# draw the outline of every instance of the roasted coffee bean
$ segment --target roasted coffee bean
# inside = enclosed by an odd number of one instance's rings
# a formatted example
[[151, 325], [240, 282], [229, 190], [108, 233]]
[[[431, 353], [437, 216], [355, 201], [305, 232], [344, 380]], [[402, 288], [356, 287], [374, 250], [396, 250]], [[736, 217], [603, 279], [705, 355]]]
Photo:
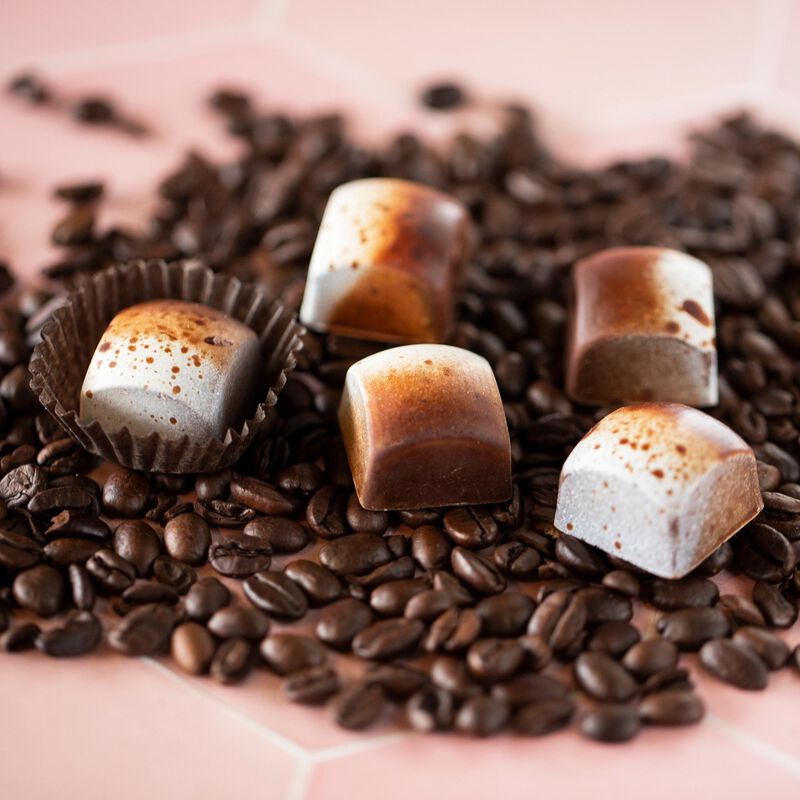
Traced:
[[194, 511], [194, 504], [187, 502], [177, 502], [168, 509], [162, 514], [161, 521], [162, 524], [166, 524], [169, 520], [182, 514], [189, 513]]
[[205, 623], [215, 612], [231, 603], [231, 594], [229, 589], [215, 577], [203, 577], [191, 586], [186, 593], [183, 604], [186, 615], [191, 619], [198, 622]]
[[254, 519], [245, 526], [244, 535], [254, 536], [269, 543], [272, 552], [280, 554], [297, 552], [305, 547], [308, 543], [309, 537], [305, 528], [298, 523], [283, 517], [274, 516]]
[[687, 669], [676, 667], [662, 670], [653, 674], [642, 683], [642, 693], [645, 695], [670, 689], [691, 690], [694, 688]]
[[730, 625], [727, 617], [723, 611], [717, 608], [707, 608], [689, 608], [676, 611], [663, 615], [659, 620], [657, 624], [658, 629], [665, 638], [672, 642], [681, 650], [697, 650], [709, 639], [726, 636], [730, 630]]
[[262, 658], [273, 671], [281, 676], [307, 669], [324, 665], [327, 660], [327, 650], [317, 641], [307, 636], [289, 633], [273, 633], [262, 640], [259, 650]]
[[633, 615], [633, 607], [631, 601], [628, 597], [607, 591], [599, 587], [592, 586], [578, 589], [575, 595], [583, 601], [586, 611], [586, 620], [588, 625], [614, 621], [629, 622]]
[[570, 694], [570, 688], [560, 681], [550, 676], [531, 673], [521, 673], [505, 681], [497, 683], [491, 689], [492, 695], [515, 707], [524, 706], [534, 703], [567, 699]]
[[595, 651], [582, 653], [575, 661], [574, 674], [577, 684], [586, 692], [595, 699], [602, 702], [623, 702], [629, 700], [637, 694], [639, 688], [636, 682], [620, 663], [604, 652]]
[[27, 527], [19, 518], [0, 520], [0, 567], [13, 573], [29, 568], [41, 560], [43, 553], [41, 544], [34, 540], [29, 534]]
[[782, 594], [778, 586], [760, 581], [753, 586], [752, 597], [754, 602], [770, 626], [780, 628], [790, 628], [798, 618], [798, 606]]
[[45, 473], [39, 466], [32, 464], [25, 464], [9, 471], [0, 481], [0, 497], [9, 508], [26, 507], [34, 496], [46, 488], [47, 479]]
[[453, 109], [463, 105], [468, 101], [465, 92], [459, 85], [452, 83], [437, 83], [425, 88], [422, 93], [420, 99], [423, 104], [429, 108], [441, 111]]
[[636, 643], [626, 652], [622, 661], [626, 669], [638, 679], [643, 680], [648, 678], [656, 673], [676, 667], [679, 659], [679, 651], [675, 644], [667, 639], [655, 638]]
[[56, 477], [51, 479], [49, 484], [51, 488], [65, 488], [65, 487], [78, 489], [87, 492], [93, 496], [99, 501], [101, 490], [98, 484], [92, 479], [86, 475], [74, 474]]
[[308, 608], [308, 602], [303, 592], [298, 585], [283, 573], [275, 571], [263, 571], [253, 575], [244, 582], [244, 593], [253, 605], [272, 616], [283, 619], [298, 619], [304, 615]]
[[481, 632], [482, 623], [477, 613], [471, 609], [452, 608], [442, 614], [433, 622], [425, 639], [424, 646], [427, 651], [432, 652], [443, 650], [447, 652], [454, 652], [466, 649], [477, 639]]
[[[18, 365], [5, 374], [0, 381], [0, 396], [11, 410], [20, 414], [34, 414], [42, 409], [36, 396], [30, 388], [31, 375], [26, 366]], [[13, 466], [33, 462], [35, 457], [35, 450], [31, 450], [29, 445], [25, 445], [25, 458]]]
[[36, 75], [26, 72], [14, 76], [7, 85], [8, 91], [28, 102], [35, 105], [41, 105], [47, 103], [51, 98], [50, 90]]
[[372, 610], [363, 602], [354, 598], [345, 597], [330, 604], [321, 610], [315, 629], [316, 636], [324, 643], [336, 648], [342, 649], [349, 648], [352, 641], [355, 636], [374, 622], [375, 616]]
[[753, 523], [735, 539], [742, 544], [736, 554], [736, 565], [748, 577], [754, 580], [776, 583], [788, 577], [795, 565], [796, 559], [791, 543], [777, 529], [762, 523]]
[[89, 204], [82, 204], [74, 207], [53, 227], [51, 234], [51, 240], [53, 244], [64, 247], [86, 244], [92, 241], [95, 222], [95, 213], [93, 207]]
[[[256, 516], [256, 511], [238, 503], [219, 500], [202, 501], [197, 499], [188, 510], [192, 511], [210, 525], [228, 528], [242, 528]], [[169, 513], [170, 519], [174, 517], [175, 513]]]
[[53, 517], [51, 525], [45, 530], [45, 538], [54, 539], [63, 537], [84, 538], [105, 542], [111, 538], [111, 531], [107, 524], [98, 516], [90, 512], [75, 510], [65, 510]]
[[10, 626], [0, 637], [0, 650], [10, 653], [20, 652], [32, 649], [35, 645], [41, 631], [37, 624], [30, 622], [23, 622]]
[[733, 641], [748, 646], [757, 654], [770, 670], [780, 669], [787, 663], [790, 653], [789, 646], [780, 638], [772, 632], [756, 627], [745, 626], [738, 629], [733, 636]]
[[[36, 450], [31, 444], [22, 444], [16, 448], [9, 454], [0, 458], [0, 471], [4, 474], [21, 465], [35, 462], [36, 458]], [[0, 382], [0, 387], [2, 387], [2, 382]]]
[[706, 642], [699, 651], [699, 663], [710, 673], [721, 680], [742, 689], [759, 690], [766, 688], [768, 681], [767, 667], [755, 651], [745, 644], [728, 639], [716, 638]]
[[86, 511], [92, 510], [96, 513], [99, 509], [95, 496], [83, 489], [67, 486], [46, 489], [33, 496], [28, 504], [28, 510], [35, 514], [45, 514], [64, 509], [71, 509]]
[[72, 113], [76, 120], [88, 124], [94, 125], [107, 124], [116, 118], [116, 112], [112, 104], [104, 98], [96, 97], [90, 97], [78, 100], [72, 107]]
[[189, 588], [197, 579], [197, 573], [189, 566], [168, 556], [162, 555], [157, 557], [153, 563], [152, 570], [153, 577], [158, 581], [173, 588], [180, 594], [185, 594]]
[[481, 620], [483, 632], [490, 636], [505, 637], [514, 636], [524, 632], [535, 607], [534, 601], [529, 597], [521, 592], [508, 591], [500, 594], [485, 598], [478, 603], [475, 610]]
[[233, 638], [224, 641], [218, 646], [210, 664], [209, 671], [212, 677], [222, 684], [229, 685], [237, 684], [243, 681], [252, 668], [255, 659], [253, 646], [243, 638]]
[[376, 612], [388, 616], [397, 616], [403, 614], [408, 601], [416, 595], [426, 590], [429, 586], [427, 580], [420, 578], [412, 578], [403, 580], [395, 580], [384, 583], [374, 589], [370, 597], [370, 605]]
[[499, 534], [499, 528], [497, 523], [488, 511], [482, 508], [466, 506], [455, 508], [446, 513], [443, 519], [444, 530], [455, 545], [470, 549], [482, 549], [495, 543]]
[[471, 645], [467, 653], [467, 664], [472, 674], [479, 679], [490, 682], [504, 681], [520, 669], [525, 657], [525, 651], [517, 641], [492, 638], [478, 640]]
[[553, 649], [541, 636], [530, 634], [526, 634], [517, 639], [525, 651], [525, 662], [527, 667], [533, 670], [541, 670], [551, 662], [553, 658]]
[[599, 741], [610, 743], [617, 743], [627, 741], [635, 737], [639, 733], [641, 725], [637, 710], [631, 706], [623, 705], [605, 704], [585, 713], [580, 722], [580, 731], [587, 737]]
[[372, 684], [365, 682], [359, 682], [345, 688], [337, 697], [334, 702], [333, 711], [335, 722], [341, 727], [351, 730], [362, 730], [376, 722], [383, 712], [385, 704], [385, 695], [382, 688], [376, 684]]
[[218, 472], [198, 475], [195, 480], [195, 490], [197, 497], [203, 500], [207, 500], [222, 499], [227, 496], [232, 478], [232, 473], [230, 469], [225, 469]]
[[641, 636], [638, 630], [628, 622], [614, 622], [601, 623], [590, 635], [586, 644], [588, 650], [602, 651], [616, 658], [620, 658], [634, 645], [640, 640]]
[[527, 632], [532, 635], [540, 636], [556, 651], [564, 651], [581, 635], [585, 627], [587, 619], [586, 607], [582, 599], [578, 595], [559, 591], [546, 596], [533, 614], [528, 625]]
[[715, 604], [719, 596], [719, 591], [715, 583], [703, 578], [690, 576], [681, 580], [674, 581], [659, 579], [654, 580], [650, 586], [649, 599], [652, 605], [661, 610], [668, 611], [678, 610], [682, 608], [711, 606]]
[[431, 573], [433, 588], [450, 594], [454, 601], [458, 605], [470, 605], [474, 603], [474, 599], [470, 592], [463, 585], [452, 573], [442, 570], [436, 570]]
[[393, 558], [398, 559], [405, 557], [409, 551], [409, 539], [401, 532], [383, 536]]
[[67, 537], [54, 540], [46, 544], [43, 551], [47, 561], [54, 566], [61, 567], [77, 564], [83, 564], [99, 550], [103, 548], [103, 544], [96, 540]]
[[506, 580], [494, 564], [482, 556], [461, 546], [456, 546], [451, 553], [451, 565], [455, 575], [470, 588], [482, 595], [498, 594], [506, 587]]
[[402, 510], [397, 512], [402, 523], [412, 528], [417, 528], [423, 525], [434, 525], [440, 521], [442, 515], [440, 509], [413, 509], [411, 510]]
[[68, 578], [70, 587], [70, 591], [73, 603], [77, 609], [82, 610], [89, 611], [93, 609], [96, 597], [95, 590], [88, 572], [82, 565], [76, 564], [71, 564], [68, 569]]
[[295, 513], [300, 506], [294, 498], [281, 492], [274, 487], [257, 479], [238, 476], [231, 481], [230, 488], [230, 494], [234, 501], [258, 512], [269, 515], [289, 515]]
[[703, 717], [705, 713], [704, 705], [698, 696], [690, 691], [673, 689], [647, 695], [639, 704], [639, 717], [645, 723], [657, 725], [687, 725], [699, 722]]
[[190, 490], [193, 482], [190, 475], [182, 474], [154, 473], [152, 476], [153, 488], [158, 491], [174, 494], [179, 494]]
[[257, 572], [269, 569], [272, 561], [272, 549], [266, 537], [248, 534], [244, 531], [223, 530], [214, 533], [212, 542], [208, 555], [211, 566], [219, 573], [227, 577], [244, 578], [251, 576]]
[[86, 563], [86, 568], [98, 584], [106, 591], [111, 594], [120, 594], [133, 583], [137, 575], [135, 567], [128, 561], [110, 549], [100, 549]]
[[727, 613], [736, 625], [747, 625], [752, 626], [763, 627], [767, 624], [763, 615], [756, 604], [750, 600], [739, 595], [728, 594], [720, 596], [717, 606]]
[[348, 532], [346, 517], [347, 498], [334, 485], [328, 485], [319, 489], [309, 500], [306, 510], [306, 521], [314, 532], [323, 539], [331, 539], [342, 536]]
[[347, 522], [351, 529], [356, 532], [382, 534], [386, 531], [389, 521], [389, 516], [387, 512], [383, 511], [372, 511], [364, 509], [359, 502], [356, 494], [352, 494], [347, 502], [346, 511], [346, 516]]
[[51, 566], [44, 564], [38, 564], [19, 573], [13, 581], [13, 595], [15, 600], [20, 607], [31, 610], [41, 617], [50, 617], [56, 614], [64, 607], [66, 600], [66, 586], [63, 575]]
[[313, 561], [305, 559], [297, 559], [287, 564], [284, 568], [284, 573], [302, 588], [312, 605], [324, 605], [338, 599], [342, 594], [343, 588], [341, 583], [335, 574], [325, 567]]
[[140, 520], [124, 521], [115, 528], [112, 539], [112, 547], [116, 553], [133, 565], [139, 577], [146, 577], [150, 572], [154, 561], [161, 553], [161, 544], [158, 536], [153, 528], [145, 522]]
[[137, 579], [126, 589], [122, 593], [122, 600], [131, 605], [147, 603], [162, 603], [173, 604], [177, 603], [179, 596], [175, 589], [157, 582], [144, 579]]
[[108, 641], [111, 647], [127, 655], [149, 655], [161, 652], [166, 649], [173, 628], [178, 619], [176, 611], [172, 607], [161, 604], [145, 604], [134, 609], [122, 619], [108, 635]]
[[413, 557], [423, 569], [439, 569], [446, 568], [450, 562], [450, 553], [452, 549], [452, 544], [440, 528], [430, 525], [421, 525], [414, 530], [411, 536], [411, 552]]
[[317, 491], [322, 485], [324, 478], [322, 471], [313, 463], [303, 462], [288, 466], [279, 471], [276, 478], [276, 482], [279, 488], [285, 492], [309, 495]]
[[169, 555], [178, 560], [193, 566], [202, 565], [206, 560], [211, 542], [211, 532], [205, 521], [195, 514], [189, 513], [180, 515], [169, 520], [164, 527], [164, 545]]
[[522, 580], [531, 578], [535, 575], [541, 562], [541, 556], [536, 550], [520, 542], [507, 542], [497, 546], [494, 552], [494, 561], [499, 570], [505, 575]]
[[39, 451], [36, 460], [47, 476], [64, 476], [77, 471], [88, 470], [91, 465], [91, 458], [88, 452], [79, 447], [75, 441], [68, 437], [50, 442]]
[[606, 571], [606, 565], [600, 553], [595, 549], [576, 538], [567, 534], [563, 534], [556, 539], [555, 552], [558, 561], [576, 575], [592, 579], [601, 577]]
[[[389, 582], [410, 579], [415, 571], [414, 562], [410, 557], [406, 556], [388, 562], [363, 575], [346, 575], [345, 579], [350, 585], [351, 591], [356, 587], [363, 587], [364, 590], [369, 591]], [[384, 538], [384, 542], [389, 541]]]
[[542, 700], [530, 703], [517, 710], [512, 719], [512, 726], [516, 733], [528, 736], [542, 736], [562, 729], [570, 723], [575, 711], [575, 706], [572, 700], [565, 698]]
[[417, 619], [428, 622], [437, 618], [443, 613], [454, 606], [454, 600], [447, 592], [433, 589], [427, 589], [409, 598], [402, 613], [406, 618]]
[[481, 686], [475, 678], [469, 671], [464, 661], [452, 656], [439, 656], [431, 664], [429, 668], [430, 679], [436, 687], [445, 690], [455, 698], [461, 700], [481, 692]]
[[207, 627], [214, 635], [221, 639], [241, 638], [251, 641], [258, 641], [266, 635], [270, 627], [269, 619], [262, 612], [255, 608], [238, 606], [225, 606], [214, 612], [208, 620]]
[[282, 692], [290, 701], [310, 705], [319, 705], [325, 702], [340, 690], [340, 682], [337, 674], [332, 668], [325, 666], [320, 666], [294, 672], [288, 675], [281, 683]]
[[212, 637], [205, 627], [195, 622], [189, 622], [178, 625], [172, 632], [170, 647], [171, 655], [176, 664], [185, 672], [195, 675], [203, 674], [208, 670], [216, 650], [216, 646]]
[[455, 727], [460, 732], [471, 736], [486, 737], [498, 732], [505, 727], [509, 720], [510, 714], [510, 707], [501, 700], [489, 695], [477, 695], [467, 699], [458, 711], [455, 718]]
[[133, 517], [142, 515], [147, 507], [150, 494], [150, 482], [146, 475], [125, 469], [118, 469], [111, 473], [103, 485], [102, 499], [103, 507], [110, 516]]
[[91, 202], [98, 199], [102, 196], [104, 189], [104, 183], [96, 181], [81, 182], [83, 183], [63, 184], [55, 187], [53, 194], [58, 198], [65, 201], [79, 204]]
[[428, 676], [420, 670], [401, 664], [394, 664], [390, 663], [370, 665], [364, 673], [364, 680], [380, 685], [389, 697], [396, 700], [402, 700], [421, 690], [429, 684]]
[[[359, 631], [352, 639], [351, 645], [353, 653], [362, 658], [380, 660], [392, 658], [408, 651], [418, 643], [425, 631], [425, 627], [420, 621], [401, 618], [391, 618], [373, 623]], [[333, 607], [329, 606], [327, 610]]]
[[391, 560], [391, 554], [384, 539], [374, 534], [366, 533], [355, 533], [338, 538], [325, 544], [319, 552], [319, 558], [322, 564], [338, 575], [363, 575]]
[[452, 695], [447, 691], [434, 687], [425, 687], [414, 693], [408, 700], [405, 707], [407, 720], [412, 728], [423, 733], [448, 729], [452, 726], [454, 714], [454, 701]]

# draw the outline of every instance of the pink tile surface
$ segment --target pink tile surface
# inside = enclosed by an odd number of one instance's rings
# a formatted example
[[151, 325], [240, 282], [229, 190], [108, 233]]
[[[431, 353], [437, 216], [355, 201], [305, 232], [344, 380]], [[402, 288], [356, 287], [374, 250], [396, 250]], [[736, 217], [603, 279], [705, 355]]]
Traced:
[[[581, 161], [678, 147], [680, 133], [709, 115], [748, 102], [800, 130], [800, 115], [786, 97], [800, 93], [800, 63], [791, 45], [800, 29], [800, 15], [791, 0], [637, 3], [632, 0], [480, 3], [475, 0], [429, 0], [421, 17], [416, 4], [287, 0], [99, 4], [96, 0], [44, 1], [0, 5], [0, 71], [38, 63], [68, 97], [91, 90], [112, 93], [127, 110], [152, 122], [158, 134], [144, 142], [78, 127], [62, 116], [26, 108], [0, 94], [0, 254], [30, 278], [50, 255], [47, 234], [59, 209], [48, 194], [57, 181], [101, 175], [110, 185], [105, 221], [141, 222], [152, 199], [151, 187], [190, 144], [217, 157], [234, 151], [203, 102], [208, 90], [223, 82], [253, 88], [265, 108], [309, 112], [346, 107], [360, 136], [372, 139], [409, 125], [441, 138], [460, 125], [486, 125], [486, 109], [449, 118], [416, 108], [413, 96], [421, 80], [441, 74], [463, 75], [484, 101], [494, 93], [533, 100], [543, 111], [545, 132], [556, 149]], [[291, 707], [280, 698], [277, 679], [261, 672], [239, 689], [222, 687], [207, 679], [189, 678], [160, 663], [103, 656], [55, 664], [36, 654], [0, 657], [0, 763], [16, 765], [5, 772], [0, 797], [25, 800], [51, 797], [336, 798], [397, 797], [486, 798], [500, 793], [605, 798], [690, 796], [795, 798], [800, 795], [800, 678], [788, 672], [773, 676], [768, 693], [744, 694], [696, 673], [711, 715], [691, 731], [649, 731], [629, 747], [591, 745], [572, 732], [535, 742], [506, 737], [486, 742], [403, 734], [390, 719], [366, 736], [336, 730], [323, 711]], [[800, 643], [800, 622], [786, 636]]]

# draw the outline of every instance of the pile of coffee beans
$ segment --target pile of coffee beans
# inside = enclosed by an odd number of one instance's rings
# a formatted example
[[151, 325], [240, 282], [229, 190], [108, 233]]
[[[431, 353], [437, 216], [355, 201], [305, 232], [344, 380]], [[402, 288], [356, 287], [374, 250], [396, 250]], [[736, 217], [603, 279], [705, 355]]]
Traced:
[[[77, 656], [105, 646], [127, 655], [170, 655], [179, 669], [233, 685], [258, 668], [276, 673], [288, 701], [328, 706], [338, 725], [359, 730], [397, 715], [414, 729], [486, 736], [505, 730], [537, 737], [573, 724], [587, 737], [610, 742], [629, 740], [645, 727], [695, 724], [705, 713], [690, 676], [694, 667], [742, 689], [764, 689], [773, 670], [800, 669], [796, 622], [800, 600], [800, 361], [800, 145], [740, 114], [694, 136], [692, 155], [685, 164], [657, 157], [584, 171], [556, 159], [542, 146], [529, 110], [509, 105], [496, 137], [480, 140], [464, 132], [438, 151], [408, 133], [373, 151], [349, 139], [340, 116], [297, 118], [259, 110], [248, 94], [221, 88], [209, 100], [244, 151], [231, 163], [216, 163], [193, 151], [158, 187], [160, 204], [144, 232], [98, 228], [93, 215], [104, 188], [95, 183], [56, 189], [71, 210], [52, 234], [64, 255], [44, 270], [53, 292], [26, 290], [0, 310], [0, 647], [9, 653], [33, 647], [53, 657]], [[439, 186], [464, 201], [476, 223], [476, 251], [469, 267], [454, 344], [479, 352], [491, 362], [502, 392], [513, 443], [514, 495], [507, 503], [486, 507], [372, 513], [358, 505], [335, 417], [345, 372], [379, 345], [308, 332], [300, 362], [281, 395], [276, 426], [233, 469], [209, 476], [142, 475], [99, 466], [42, 411], [28, 386], [27, 360], [44, 322], [69, 289], [103, 266], [128, 259], [201, 257], [214, 268], [256, 282], [296, 310], [322, 209], [332, 188], [364, 176], [397, 176]], [[582, 255], [623, 243], [684, 249], [709, 263], [715, 274], [722, 398], [714, 413], [753, 445], [766, 506], [762, 514], [683, 581], [659, 580], [553, 529], [560, 466], [576, 442], [606, 410], [576, 406], [564, 395], [562, 370], [570, 266]], [[425, 102], [440, 109], [460, 104], [465, 94], [457, 87], [433, 87]], [[22, 83], [13, 91], [43, 103], [42, 88]], [[736, 575], [724, 594], [712, 578]]]

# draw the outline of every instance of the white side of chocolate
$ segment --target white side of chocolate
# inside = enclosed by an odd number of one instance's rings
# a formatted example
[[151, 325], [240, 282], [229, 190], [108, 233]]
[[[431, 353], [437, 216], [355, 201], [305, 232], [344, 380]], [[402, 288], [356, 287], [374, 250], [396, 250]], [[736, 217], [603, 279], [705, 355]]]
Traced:
[[[189, 319], [197, 305], [171, 301], [165, 306], [157, 301], [126, 309], [115, 318], [98, 344], [81, 388], [80, 415], [85, 422], [96, 420], [106, 429], [112, 431], [127, 427], [133, 435], [140, 436], [156, 433], [167, 438], [177, 438], [186, 435], [194, 439], [211, 437], [222, 439], [230, 426], [239, 424], [258, 380], [261, 358], [258, 337], [249, 327], [217, 311], [203, 329], [200, 343], [188, 345], [186, 353], [180, 351], [187, 346], [181, 338], [171, 339], [158, 329], [159, 321], [168, 322], [168, 327], [181, 325], [182, 313]], [[131, 322], [131, 311], [148, 306], [147, 314]], [[217, 337], [221, 344], [210, 345], [204, 338]]]
[[[671, 404], [646, 404], [620, 408], [599, 422], [570, 453], [562, 470], [555, 520], [556, 528], [602, 549], [658, 576], [669, 578], [682, 577], [753, 517], [753, 512], [736, 519], [729, 476], [734, 473], [739, 492], [752, 494], [752, 510], [760, 507], [754, 456], [745, 442], [726, 426], [700, 411]], [[665, 416], [659, 409], [670, 409]]]

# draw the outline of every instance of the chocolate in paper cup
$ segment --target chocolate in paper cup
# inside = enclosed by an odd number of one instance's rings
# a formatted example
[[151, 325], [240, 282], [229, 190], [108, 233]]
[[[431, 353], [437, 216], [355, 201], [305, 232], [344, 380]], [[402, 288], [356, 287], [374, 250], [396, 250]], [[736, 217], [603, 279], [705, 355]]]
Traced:
[[[198, 261], [138, 261], [104, 269], [67, 297], [66, 304], [56, 309], [41, 331], [41, 342], [35, 347], [30, 361], [31, 387], [44, 407], [59, 421], [70, 436], [87, 450], [135, 470], [170, 473], [213, 472], [234, 464], [258, 436], [270, 428], [278, 395], [295, 365], [304, 330], [290, 310], [265, 295], [259, 288], [229, 276], [215, 273]], [[259, 336], [264, 370], [262, 400], [238, 429], [228, 428], [224, 439], [206, 438], [199, 442], [188, 436], [172, 439], [159, 434], [133, 435], [127, 427], [108, 431], [98, 421], [84, 422], [79, 417], [81, 385], [96, 347], [110, 321], [122, 309], [146, 301], [166, 298], [199, 303], [219, 309], [250, 327]]]

